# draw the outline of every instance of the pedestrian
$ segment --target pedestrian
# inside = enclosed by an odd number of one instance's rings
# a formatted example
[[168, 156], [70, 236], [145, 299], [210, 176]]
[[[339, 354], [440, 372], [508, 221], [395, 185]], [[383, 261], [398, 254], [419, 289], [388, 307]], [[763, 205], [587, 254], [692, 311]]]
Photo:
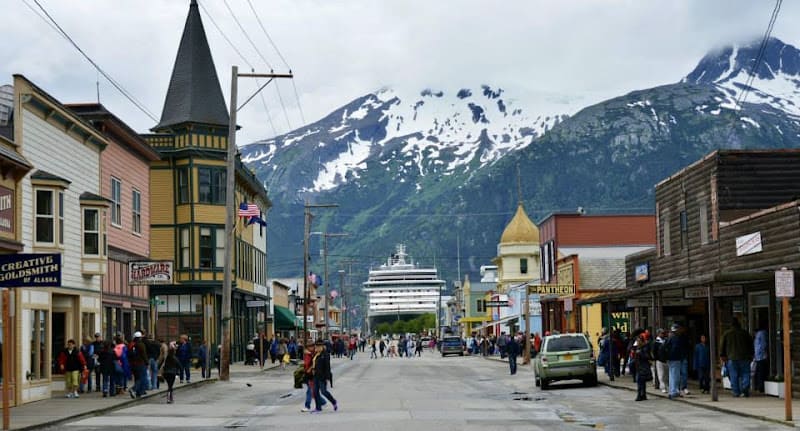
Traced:
[[707, 345], [707, 339], [705, 335], [700, 335], [700, 342], [694, 347], [693, 362], [693, 368], [696, 370], [700, 388], [702, 393], [708, 393], [710, 390], [710, 378], [709, 374], [710, 366], [710, 357], [709, 348]]
[[290, 337], [289, 341], [287, 345], [288, 352], [290, 356], [290, 359], [297, 359], [297, 343], [294, 337]]
[[352, 360], [356, 357], [355, 356], [357, 348], [357, 339], [355, 335], [354, 335], [349, 338], [348, 348], [349, 352], [349, 359]]
[[177, 347], [176, 356], [181, 365], [181, 369], [179, 376], [180, 383], [183, 383], [185, 378], [186, 384], [190, 383], [190, 370], [192, 354], [191, 350], [191, 346], [187, 335], [184, 334], [180, 336], [180, 343]]
[[80, 351], [86, 363], [86, 368], [89, 370], [86, 382], [84, 383], [82, 378], [79, 387], [79, 393], [83, 394], [84, 392], [89, 393], [92, 391], [92, 378], [96, 365], [96, 359], [94, 345], [90, 337], [86, 337], [83, 342], [80, 348]]
[[161, 349], [162, 343], [154, 339], [152, 333], [150, 336], [146, 338], [146, 342], [148, 361], [149, 383], [148, 390], [155, 390], [159, 388], [159, 380], [158, 376], [159, 372], [158, 360], [161, 353]]
[[418, 339], [417, 339], [415, 347], [415, 355], [421, 357], [422, 355], [423, 348], [423, 344], [421, 338], [420, 338]]
[[765, 390], [764, 383], [768, 375], [769, 370], [768, 351], [768, 335], [766, 322], [760, 320], [754, 339], [754, 360], [755, 364], [754, 385], [754, 389], [763, 394]]
[[650, 363], [652, 358], [650, 344], [648, 343], [645, 331], [641, 330], [637, 330], [631, 335], [634, 340], [632, 347], [632, 360], [635, 364], [634, 368], [636, 376], [635, 378], [637, 385], [637, 396], [635, 401], [640, 401], [647, 400], [646, 388], [647, 382], [653, 379]]
[[663, 347], [667, 349], [667, 363], [669, 371], [669, 390], [668, 397], [672, 399], [689, 394], [688, 389], [682, 390], [682, 363], [684, 359], [688, 360], [689, 350], [688, 343], [681, 330], [681, 325], [677, 322], [672, 325], [669, 337]]
[[78, 392], [80, 380], [80, 375], [82, 371], [87, 370], [86, 366], [86, 362], [84, 358], [73, 339], [69, 339], [65, 348], [60, 354], [58, 358], [58, 362], [60, 370], [65, 377], [66, 398], [79, 398]]
[[167, 384], [167, 403], [170, 404], [174, 402], [174, 395], [173, 397], [175, 379], [177, 374], [181, 373], [182, 366], [176, 355], [176, 346], [174, 342], [172, 342], [167, 349], [167, 353], [160, 361], [158, 366], [160, 374], [164, 377], [164, 379]]
[[[304, 383], [306, 384], [306, 390], [304, 406], [300, 411], [303, 412], [311, 412], [311, 401], [314, 396], [313, 361], [315, 353], [314, 348], [312, 344], [308, 344], [303, 350]], [[323, 399], [323, 407], [325, 403]]]
[[722, 335], [720, 346], [720, 358], [727, 367], [731, 386], [731, 390], [734, 397], [749, 397], [750, 393], [750, 365], [753, 355], [753, 340], [749, 333], [742, 328], [737, 318], [734, 318], [731, 324], [731, 328]]
[[277, 361], [279, 343], [275, 337], [274, 336], [270, 339], [269, 348], [269, 352], [271, 361], [273, 364]]
[[102, 376], [102, 367], [99, 366], [100, 362], [99, 353], [104, 349], [104, 344], [101, 332], [97, 332], [93, 335], [95, 339], [93, 343], [93, 347], [95, 356], [94, 358], [95, 366], [94, 370], [95, 376], [95, 392], [101, 392]]
[[115, 363], [117, 362], [114, 352], [114, 344], [109, 340], [102, 343], [100, 350], [95, 352], [98, 354], [98, 364], [97, 368], [102, 376], [102, 389], [103, 397], [114, 396], [116, 395]]
[[377, 359], [376, 346], [376, 341], [373, 339], [370, 344], [370, 359]]
[[115, 364], [115, 369], [114, 373], [115, 379], [113, 390], [118, 394], [127, 391], [128, 380], [130, 379], [131, 375], [130, 365], [128, 361], [128, 349], [124, 338], [120, 333], [115, 338], [114, 354]]
[[148, 383], [147, 372], [147, 365], [149, 361], [146, 346], [143, 340], [143, 335], [140, 331], [136, 331], [133, 335], [133, 339], [128, 347], [128, 357], [132, 370], [134, 378], [134, 387], [133, 391], [129, 391], [131, 398], [137, 398], [146, 395], [146, 387]]
[[322, 342], [316, 342], [316, 352], [312, 361], [313, 369], [315, 410], [310, 413], [316, 413], [321, 412], [324, 404], [323, 397], [332, 403], [334, 411], [338, 411], [338, 404], [336, 400], [327, 388], [328, 381], [332, 384], [332, 374], [330, 364], [330, 356]]
[[[383, 339], [381, 339], [379, 345], [380, 355], [382, 359], [384, 357], [384, 353], [386, 346], [386, 345]], [[373, 343], [374, 345], [374, 342]]]
[[505, 359], [507, 354], [506, 346], [508, 342], [509, 341], [505, 338], [507, 337], [505, 332], [501, 332], [500, 336], [497, 340], [497, 347], [499, 348], [499, 352], [501, 357], [501, 359]]
[[201, 378], [205, 379], [210, 377], [211, 372], [207, 362], [209, 358], [208, 355], [208, 347], [205, 340], [202, 341], [198, 349], [198, 362], [201, 368]]
[[668, 355], [667, 349], [663, 347], [667, 339], [667, 331], [660, 327], [653, 347], [653, 355], [655, 359], [655, 367], [656, 371], [655, 375], [658, 382], [656, 389], [660, 389], [662, 393], [667, 393], [668, 387], [668, 370], [667, 359]]
[[512, 337], [506, 341], [504, 346], [504, 350], [508, 358], [510, 370], [510, 375], [515, 375], [517, 370], [517, 357], [520, 352], [520, 346], [518, 341], [516, 337]]
[[541, 349], [542, 339], [539, 333], [540, 332], [534, 332], [533, 339], [533, 346], [535, 353], [539, 354], [538, 353]]
[[279, 343], [278, 350], [278, 355], [282, 370], [285, 370], [286, 365], [288, 362], [288, 351], [287, 344], [286, 340], [282, 338]]

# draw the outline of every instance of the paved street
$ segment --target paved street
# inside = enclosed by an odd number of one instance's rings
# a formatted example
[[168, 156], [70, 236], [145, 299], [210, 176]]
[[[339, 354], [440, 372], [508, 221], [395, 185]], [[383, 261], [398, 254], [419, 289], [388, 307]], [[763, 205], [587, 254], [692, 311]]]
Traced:
[[512, 379], [503, 363], [475, 357], [441, 357], [428, 353], [422, 358], [369, 360], [363, 353], [356, 360], [334, 359], [334, 385], [332, 392], [340, 404], [339, 412], [333, 412], [328, 405], [324, 413], [317, 415], [299, 412], [303, 402], [304, 390], [291, 389], [291, 371], [276, 369], [261, 373], [240, 373], [229, 383], [220, 382], [177, 393], [175, 405], [167, 405], [159, 398], [99, 416], [59, 425], [50, 429], [77, 431], [106, 429], [110, 426], [132, 429], [176, 429], [187, 430], [232, 428], [253, 429], [318, 424], [329, 430], [408, 430], [411, 425], [416, 430], [566, 430], [581, 429], [640, 430], [643, 426], [651, 430], [744, 430], [787, 429], [784, 426], [712, 411], [662, 399], [633, 403], [635, 393], [607, 387], [586, 388], [570, 384], [555, 385], [553, 390], [543, 391], [533, 387], [531, 371], [523, 369]]

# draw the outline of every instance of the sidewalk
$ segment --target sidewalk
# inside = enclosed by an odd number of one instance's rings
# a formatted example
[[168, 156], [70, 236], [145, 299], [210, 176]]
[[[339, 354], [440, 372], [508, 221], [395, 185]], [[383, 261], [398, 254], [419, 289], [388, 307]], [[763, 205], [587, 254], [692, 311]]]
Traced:
[[[792, 405], [793, 421], [785, 421], [784, 399], [774, 397], [756, 393], [747, 398], [734, 398], [730, 391], [722, 388], [722, 384], [718, 382], [718, 402], [712, 402], [710, 394], [702, 394], [696, 381], [688, 380], [690, 395], [674, 399], [675, 402], [681, 402], [708, 409], [781, 424], [794, 427], [800, 424], [800, 400], [793, 400]], [[628, 390], [635, 393], [637, 389], [630, 375], [620, 377], [611, 382], [602, 369], [598, 369], [598, 383], [610, 387]], [[654, 389], [652, 382], [648, 382], [647, 390], [648, 398], [661, 398], [668, 400], [667, 394], [663, 394], [660, 390]], [[486, 359], [508, 363], [498, 355], [483, 357]], [[519, 368], [523, 367], [520, 359]]]
[[[148, 391], [147, 395], [138, 399], [133, 399], [126, 393], [113, 397], [103, 398], [101, 393], [94, 392], [82, 394], [79, 399], [69, 399], [64, 397], [63, 393], [46, 400], [29, 403], [10, 409], [10, 430], [30, 430], [53, 425], [79, 418], [95, 416], [126, 407], [156, 397], [163, 397], [166, 390], [166, 384], [162, 383], [160, 389]], [[191, 388], [197, 388], [217, 381], [216, 376], [209, 379], [200, 379], [200, 370], [192, 370], [192, 377], [199, 379], [187, 384], [181, 384], [176, 381], [174, 389], [178, 392]], [[232, 364], [230, 370], [231, 376], [244, 373], [258, 372], [259, 368], [255, 366], [246, 366], [239, 363]], [[264, 371], [280, 365], [267, 363]]]

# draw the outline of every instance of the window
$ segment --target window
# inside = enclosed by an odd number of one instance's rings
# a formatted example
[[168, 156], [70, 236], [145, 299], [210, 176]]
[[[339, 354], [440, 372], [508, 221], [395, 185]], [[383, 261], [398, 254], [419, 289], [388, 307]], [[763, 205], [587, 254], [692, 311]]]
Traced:
[[38, 189], [35, 193], [35, 212], [36, 220], [35, 243], [50, 244], [54, 245], [55, 241], [54, 210], [54, 190], [48, 190]]
[[117, 226], [121, 226], [121, 181], [117, 179], [112, 177], [111, 180], [111, 189], [112, 213], [111, 215], [112, 225]]
[[199, 255], [200, 259], [199, 264], [200, 268], [212, 268], [213, 264], [213, 244], [212, 229], [209, 227], [201, 227], [200, 232]]
[[47, 378], [47, 374], [49, 363], [46, 357], [46, 348], [48, 341], [46, 338], [46, 332], [48, 325], [47, 318], [48, 314], [47, 310], [34, 310], [30, 310], [31, 336], [31, 351], [30, 365], [27, 376], [28, 380], [37, 380]]
[[83, 254], [86, 255], [96, 256], [100, 255], [100, 245], [99, 210], [95, 208], [84, 208], [83, 213]]
[[670, 231], [670, 216], [669, 211], [665, 211], [664, 215], [662, 218], [663, 226], [662, 230], [663, 234], [663, 256], [671, 256], [671, 245], [670, 240], [671, 242]]
[[189, 170], [185, 167], [177, 169], [178, 189], [178, 202], [182, 204], [191, 202], [190, 201]]
[[141, 234], [141, 194], [138, 190], [134, 189], [132, 193], [132, 228], [133, 232], [137, 234]]
[[180, 241], [181, 261], [181, 268], [190, 268], [190, 232], [189, 228], [182, 228], [180, 231], [180, 235], [181, 243]]
[[217, 267], [223, 267], [225, 261], [224, 259], [226, 238], [224, 232], [224, 228], [216, 228], [216, 241], [215, 262]]
[[58, 215], [59, 213], [58, 222], [58, 228], [59, 244], [64, 244], [64, 192], [59, 192], [58, 197], [59, 195], [58, 204]]
[[688, 247], [688, 218], [686, 210], [680, 212], [680, 222], [681, 244], [682, 251]]
[[709, 243], [708, 226], [708, 210], [706, 202], [703, 195], [698, 197], [700, 235], [700, 239], [701, 245], [705, 245]]
[[220, 168], [204, 167], [199, 167], [197, 171], [198, 173], [198, 201], [202, 203], [221, 204], [225, 204], [226, 194], [226, 171]]
[[525, 258], [521, 258], [520, 261], [520, 273], [523, 274], [527, 274], [528, 272], [528, 260]]

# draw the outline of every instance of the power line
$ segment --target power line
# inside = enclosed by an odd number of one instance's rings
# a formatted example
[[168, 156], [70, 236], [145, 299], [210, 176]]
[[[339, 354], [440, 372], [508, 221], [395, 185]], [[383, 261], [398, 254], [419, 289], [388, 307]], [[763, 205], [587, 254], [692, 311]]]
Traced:
[[137, 99], [98, 65], [66, 32], [41, 4], [38, 0], [33, 0], [34, 2], [52, 24], [51, 26], [56, 28], [58, 33], [70, 43], [82, 56], [128, 100], [142, 112], [155, 122], [159, 120]]

